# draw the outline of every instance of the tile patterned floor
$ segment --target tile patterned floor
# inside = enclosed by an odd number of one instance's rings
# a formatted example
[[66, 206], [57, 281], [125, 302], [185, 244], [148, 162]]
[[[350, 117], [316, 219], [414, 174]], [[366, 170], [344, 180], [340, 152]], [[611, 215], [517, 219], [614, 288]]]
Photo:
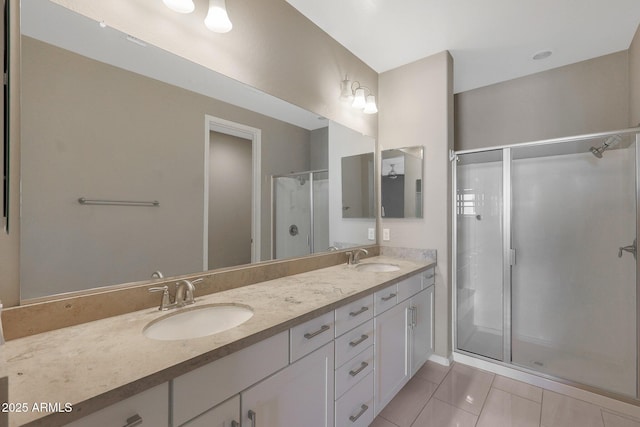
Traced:
[[428, 362], [383, 410], [369, 427], [640, 427], [640, 420], [630, 418], [589, 403], [461, 364], [455, 364], [451, 367], [445, 367], [432, 362]]

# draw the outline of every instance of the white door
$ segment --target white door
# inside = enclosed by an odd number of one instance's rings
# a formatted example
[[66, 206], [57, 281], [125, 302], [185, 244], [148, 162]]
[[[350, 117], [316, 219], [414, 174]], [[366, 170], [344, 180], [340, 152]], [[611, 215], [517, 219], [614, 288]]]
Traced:
[[280, 427], [291, 426], [320, 427], [333, 427], [334, 409], [334, 344], [331, 342], [272, 376], [252, 387], [242, 394], [242, 425], [252, 427]]
[[410, 377], [410, 373], [408, 361], [409, 341], [409, 335], [407, 317], [410, 300], [406, 300], [376, 317], [375, 322], [375, 410], [376, 416], [408, 381]]
[[409, 323], [411, 324], [411, 376], [413, 376], [428, 359], [432, 352], [432, 300], [434, 287], [432, 286], [427, 289], [422, 291], [410, 299], [411, 306]]

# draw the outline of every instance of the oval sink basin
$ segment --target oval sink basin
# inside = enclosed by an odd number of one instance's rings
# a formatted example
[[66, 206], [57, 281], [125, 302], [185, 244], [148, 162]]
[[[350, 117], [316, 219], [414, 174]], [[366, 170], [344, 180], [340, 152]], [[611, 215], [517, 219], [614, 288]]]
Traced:
[[381, 263], [377, 263], [374, 262], [370, 263], [364, 263], [360, 264], [356, 267], [359, 271], [372, 272], [388, 272], [397, 271], [401, 268], [395, 264]]
[[143, 334], [149, 338], [159, 340], [176, 340], [196, 338], [212, 335], [238, 326], [251, 318], [254, 314], [252, 309], [246, 306], [227, 304], [216, 304], [184, 309], [149, 323], [143, 330]]

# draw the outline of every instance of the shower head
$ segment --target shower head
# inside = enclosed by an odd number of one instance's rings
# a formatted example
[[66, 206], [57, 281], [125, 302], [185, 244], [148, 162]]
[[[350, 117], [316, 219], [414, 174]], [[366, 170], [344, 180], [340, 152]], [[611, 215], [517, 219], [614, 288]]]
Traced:
[[598, 158], [602, 158], [603, 157], [602, 152], [599, 148], [596, 148], [592, 146], [591, 148], [590, 146], [590, 150], [593, 154], [595, 156]]
[[591, 153], [598, 158], [603, 158], [603, 152], [611, 147], [616, 145], [622, 140], [621, 136], [616, 134], [606, 139], [600, 147], [596, 148], [592, 146], [590, 149]]

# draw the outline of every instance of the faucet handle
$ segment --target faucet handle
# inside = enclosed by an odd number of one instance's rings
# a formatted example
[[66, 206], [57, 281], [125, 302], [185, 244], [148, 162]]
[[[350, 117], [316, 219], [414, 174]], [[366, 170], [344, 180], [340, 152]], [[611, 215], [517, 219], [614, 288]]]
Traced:
[[153, 287], [148, 289], [149, 292], [163, 292], [161, 303], [159, 309], [159, 310], [163, 311], [168, 310], [170, 305], [171, 305], [169, 293], [169, 288], [166, 284], [165, 286], [159, 287]]

